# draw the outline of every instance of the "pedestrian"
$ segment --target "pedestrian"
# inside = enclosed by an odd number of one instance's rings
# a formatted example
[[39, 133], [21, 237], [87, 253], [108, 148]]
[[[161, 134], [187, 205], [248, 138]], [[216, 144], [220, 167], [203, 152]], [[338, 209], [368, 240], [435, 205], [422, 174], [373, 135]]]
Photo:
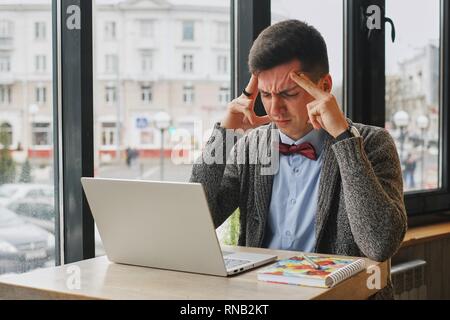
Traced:
[[126, 163], [127, 167], [130, 167], [131, 166], [132, 154], [132, 149], [129, 147], [127, 147], [126, 152]]
[[407, 157], [404, 161], [404, 177], [406, 186], [410, 189], [415, 188], [415, 181], [414, 176], [416, 167], [416, 163], [417, 161], [414, 156], [410, 153], [408, 153]]

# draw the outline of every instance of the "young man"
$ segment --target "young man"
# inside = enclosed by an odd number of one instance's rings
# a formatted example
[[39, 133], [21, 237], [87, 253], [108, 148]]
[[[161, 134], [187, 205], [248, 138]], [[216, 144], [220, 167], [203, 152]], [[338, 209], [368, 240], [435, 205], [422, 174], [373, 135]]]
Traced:
[[[240, 209], [240, 232], [239, 245], [367, 257], [377, 261], [387, 260], [398, 250], [407, 227], [403, 195], [401, 168], [394, 142], [386, 129], [355, 123], [345, 117], [331, 92], [332, 80], [329, 70], [326, 45], [321, 35], [315, 28], [297, 20], [288, 20], [276, 24], [264, 30], [255, 41], [249, 54], [249, 65], [252, 76], [242, 95], [231, 102], [223, 122], [216, 124], [213, 135], [205, 147], [204, 154], [214, 154], [215, 150], [226, 150], [226, 130], [256, 128], [237, 141], [230, 156], [236, 161], [242, 153], [246, 162], [230, 161], [223, 163], [199, 161], [193, 167], [191, 181], [203, 183], [216, 228], [223, 223], [236, 208]], [[272, 174], [261, 174], [262, 165], [250, 161], [255, 152], [250, 145], [260, 140], [264, 131], [268, 132], [267, 144], [280, 140], [279, 147], [278, 170]], [[257, 117], [253, 109], [257, 94], [261, 94], [267, 116]], [[390, 285], [377, 296], [392, 297]]]

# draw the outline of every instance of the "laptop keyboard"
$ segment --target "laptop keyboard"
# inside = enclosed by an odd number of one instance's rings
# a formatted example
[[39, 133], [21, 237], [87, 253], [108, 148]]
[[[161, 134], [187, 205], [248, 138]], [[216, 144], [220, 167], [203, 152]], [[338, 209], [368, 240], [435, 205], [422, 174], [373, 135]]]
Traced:
[[226, 268], [229, 269], [242, 265], [249, 263], [251, 261], [247, 260], [235, 259], [226, 258], [224, 259]]

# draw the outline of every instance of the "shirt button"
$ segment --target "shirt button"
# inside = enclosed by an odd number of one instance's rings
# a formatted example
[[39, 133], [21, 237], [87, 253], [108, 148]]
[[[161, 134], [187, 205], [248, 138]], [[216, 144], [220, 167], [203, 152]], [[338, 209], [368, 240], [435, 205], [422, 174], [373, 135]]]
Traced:
[[286, 233], [286, 236], [291, 236], [291, 235], [290, 231], [286, 231], [285, 235]]
[[299, 173], [300, 169], [299, 168], [295, 168], [294, 171], [294, 173]]
[[295, 199], [291, 199], [290, 201], [292, 205], [296, 203], [296, 200]]

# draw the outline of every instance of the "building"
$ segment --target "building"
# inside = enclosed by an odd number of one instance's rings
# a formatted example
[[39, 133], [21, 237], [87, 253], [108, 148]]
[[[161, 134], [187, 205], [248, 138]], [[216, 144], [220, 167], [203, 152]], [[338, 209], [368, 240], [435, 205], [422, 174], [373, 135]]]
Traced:
[[412, 57], [404, 60], [399, 63], [399, 73], [386, 76], [386, 119], [392, 121], [394, 113], [402, 109], [410, 115], [410, 122], [407, 129], [413, 134], [417, 134], [421, 131], [415, 120], [420, 116], [426, 115], [429, 119], [429, 128], [427, 131], [428, 139], [437, 141], [439, 132], [439, 46], [431, 42], [427, 46], [420, 48], [420, 51]]
[[[185, 1], [175, 0], [96, 0], [94, 10], [94, 82], [95, 144], [97, 160], [101, 163], [113, 160], [118, 150], [123, 151], [128, 147], [136, 148], [142, 157], [158, 157], [161, 146], [160, 131], [155, 127], [154, 116], [158, 111], [166, 111], [171, 117], [171, 126], [169, 132], [173, 135], [176, 130], [183, 129], [191, 135], [190, 142], [195, 149], [200, 146], [203, 132], [222, 116], [230, 97], [230, 47], [229, 2], [217, 0], [212, 1], [198, 0]], [[44, 163], [52, 160], [52, 37], [51, 8], [49, 0], [20, 1], [0, 1], [0, 118], [1, 130], [8, 133], [11, 150], [24, 149], [13, 153]], [[170, 147], [177, 141], [171, 141], [170, 133], [165, 135], [166, 146]]]

